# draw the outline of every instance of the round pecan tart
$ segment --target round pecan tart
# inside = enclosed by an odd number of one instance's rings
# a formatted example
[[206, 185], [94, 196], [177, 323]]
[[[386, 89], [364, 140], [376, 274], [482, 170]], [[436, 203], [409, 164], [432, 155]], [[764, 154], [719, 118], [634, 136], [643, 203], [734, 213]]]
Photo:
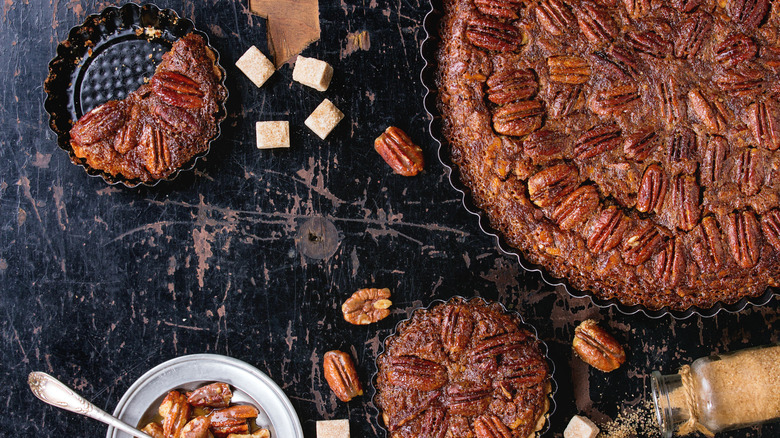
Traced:
[[497, 304], [489, 304], [480, 299], [466, 300], [455, 298], [448, 302], [415, 312], [410, 319], [400, 324], [395, 334], [386, 339], [384, 353], [377, 358], [376, 394], [375, 401], [381, 412], [382, 418], [392, 437], [418, 437], [441, 438], [446, 436], [487, 438], [492, 437], [531, 437], [544, 426], [548, 409], [551, 380], [548, 363], [534, 334], [522, 327], [522, 322]]
[[760, 294], [778, 283], [780, 244], [780, 81], [780, 11], [767, 0], [596, 0], [445, 0], [438, 60], [439, 109], [443, 117], [443, 133], [452, 148], [451, 157], [476, 204], [510, 245], [521, 250], [525, 258], [599, 298], [654, 309], [709, 308]]

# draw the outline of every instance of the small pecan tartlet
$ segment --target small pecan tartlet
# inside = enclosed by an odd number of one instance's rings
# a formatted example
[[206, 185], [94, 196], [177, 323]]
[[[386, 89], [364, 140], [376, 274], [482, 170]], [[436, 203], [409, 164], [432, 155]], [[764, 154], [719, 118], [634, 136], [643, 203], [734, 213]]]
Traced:
[[413, 437], [475, 436], [480, 437], [532, 437], [545, 425], [551, 382], [550, 368], [537, 339], [516, 316], [507, 312], [498, 304], [491, 304], [477, 298], [467, 301], [461, 298], [454, 298], [448, 302], [435, 305], [431, 308], [415, 311], [412, 317], [399, 325], [397, 332], [385, 341], [385, 351], [377, 360], [376, 394], [375, 401], [380, 410], [383, 422], [393, 438]]

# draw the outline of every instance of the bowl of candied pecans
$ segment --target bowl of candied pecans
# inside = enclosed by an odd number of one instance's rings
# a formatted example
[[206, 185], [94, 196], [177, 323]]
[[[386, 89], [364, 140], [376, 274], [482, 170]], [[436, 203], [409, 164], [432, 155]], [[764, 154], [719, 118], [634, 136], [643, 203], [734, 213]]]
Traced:
[[[296, 412], [281, 388], [265, 374], [245, 362], [225, 356], [210, 354], [196, 354], [176, 358], [163, 363], [150, 370], [133, 383], [120, 400], [113, 414], [127, 423], [135, 426], [155, 438], [170, 436], [230, 438], [271, 438], [280, 437], [303, 438], [302, 428]], [[110, 426], [105, 438], [131, 438], [126, 434]]]

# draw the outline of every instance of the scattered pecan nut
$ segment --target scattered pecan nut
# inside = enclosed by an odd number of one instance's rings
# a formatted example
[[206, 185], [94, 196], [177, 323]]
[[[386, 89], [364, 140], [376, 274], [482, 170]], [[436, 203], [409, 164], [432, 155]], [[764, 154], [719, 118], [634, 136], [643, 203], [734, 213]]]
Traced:
[[393, 304], [390, 300], [390, 290], [387, 288], [365, 288], [357, 291], [343, 303], [342, 308], [343, 317], [347, 322], [357, 325], [364, 325], [376, 322], [387, 317], [390, 313], [389, 307]]
[[575, 330], [575, 335], [572, 345], [575, 352], [583, 361], [600, 370], [606, 372], [612, 371], [620, 367], [626, 361], [626, 355], [621, 345], [594, 320], [589, 319], [582, 322]]
[[335, 350], [326, 352], [323, 359], [324, 375], [330, 387], [339, 399], [344, 402], [348, 402], [353, 398], [363, 394], [362, 386], [358, 378], [354, 363], [350, 355], [342, 351]]
[[415, 176], [423, 170], [424, 166], [424, 159], [422, 149], [412, 141], [406, 133], [397, 127], [391, 126], [385, 130], [385, 132], [375, 139], [374, 144], [375, 149], [395, 172], [404, 176]]

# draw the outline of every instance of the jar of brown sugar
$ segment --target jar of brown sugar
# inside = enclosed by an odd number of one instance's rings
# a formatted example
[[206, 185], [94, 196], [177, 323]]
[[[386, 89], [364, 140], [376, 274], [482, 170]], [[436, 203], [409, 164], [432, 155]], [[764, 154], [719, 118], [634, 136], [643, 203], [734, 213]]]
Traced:
[[667, 438], [677, 435], [686, 435], [696, 431], [712, 437], [716, 432], [758, 424], [780, 418], [780, 343], [730, 353], [697, 359], [690, 365], [684, 365], [677, 374], [663, 375], [656, 370], [651, 376], [651, 388], [656, 414], [663, 436]]

